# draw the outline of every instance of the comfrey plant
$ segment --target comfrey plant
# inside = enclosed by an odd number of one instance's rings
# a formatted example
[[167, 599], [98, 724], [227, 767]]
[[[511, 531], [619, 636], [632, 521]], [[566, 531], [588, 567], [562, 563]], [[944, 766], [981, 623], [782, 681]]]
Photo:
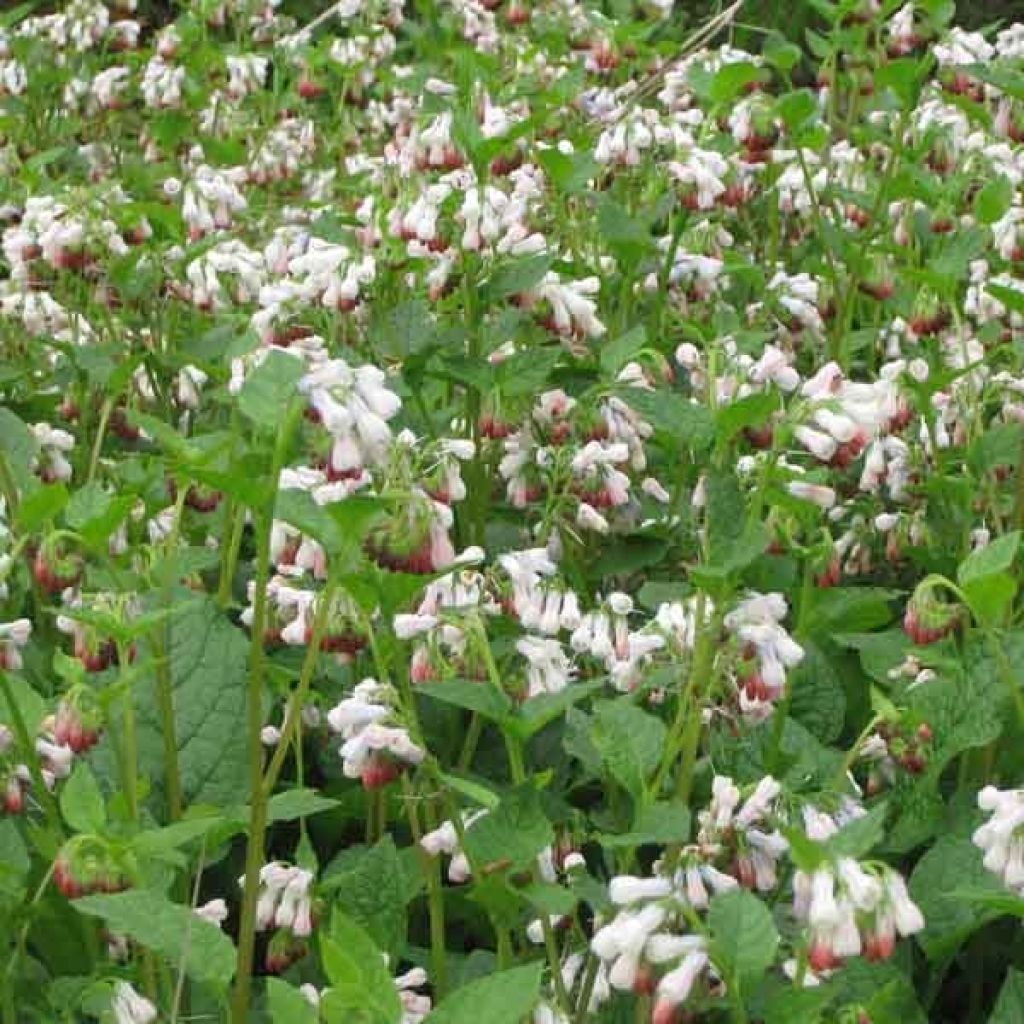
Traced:
[[1024, 1015], [1015, 927], [1024, 893], [1020, 536], [1024, 521], [1024, 25], [966, 31], [948, 1], [814, 0], [803, 48], [762, 27], [742, 0], [693, 25], [693, 6], [654, 0], [348, 0], [310, 5], [274, 0], [73, 0], [0, 16], [0, 922], [0, 1022], [498, 1024], [1007, 1021]]

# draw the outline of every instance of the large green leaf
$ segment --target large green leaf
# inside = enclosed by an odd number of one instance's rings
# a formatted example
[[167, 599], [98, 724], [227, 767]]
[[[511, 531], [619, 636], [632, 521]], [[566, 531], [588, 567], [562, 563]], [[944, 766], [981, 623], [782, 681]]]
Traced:
[[72, 904], [80, 912], [102, 918], [113, 932], [127, 936], [139, 944], [162, 956], [173, 970], [182, 962], [186, 973], [194, 979], [220, 989], [226, 988], [235, 970], [235, 949], [230, 939], [215, 925], [201, 918], [189, 907], [174, 903], [159, 893], [150, 890], [138, 889], [112, 894], [100, 894], [83, 897]]
[[542, 966], [537, 963], [489, 975], [472, 981], [447, 997], [427, 1018], [424, 1024], [518, 1024], [530, 1013], [538, 1001]]
[[1004, 892], [997, 879], [983, 867], [981, 851], [966, 837], [944, 835], [924, 855], [915, 867], [909, 882], [910, 893], [924, 915], [926, 923], [924, 930], [918, 934], [917, 941], [930, 960], [939, 961], [953, 954], [967, 937], [987, 921], [998, 915], [996, 910], [962, 898], [955, 893], [967, 887], [985, 890], [1000, 894]]
[[818, 644], [806, 640], [803, 645], [805, 653], [803, 662], [791, 673], [789, 681], [791, 696], [790, 713], [818, 739], [826, 743], [836, 740], [842, 730], [846, 708], [846, 694], [830, 660]]
[[1024, 1020], [1024, 973], [1011, 967], [1008, 971], [992, 1013], [987, 1024], [1021, 1024]]
[[[247, 799], [249, 787], [244, 724], [245, 720], [249, 645], [245, 634], [229, 622], [212, 600], [192, 598], [173, 614], [169, 622], [167, 657], [173, 695], [176, 738], [183, 795], [187, 803], [203, 803], [219, 806], [233, 806]], [[162, 797], [164, 790], [163, 732], [158, 708], [156, 679], [150, 675], [142, 678], [135, 687], [140, 773], [150, 781], [153, 792]]]
[[712, 901], [708, 917], [712, 935], [712, 955], [717, 966], [723, 970], [727, 977], [755, 977], [763, 973], [773, 962], [780, 938], [769, 910], [757, 897], [742, 888], [716, 896]]
[[305, 364], [301, 359], [276, 349], [271, 351], [265, 360], [249, 374], [238, 396], [238, 407], [243, 414], [261, 427], [271, 429], [280, 428], [286, 409], [296, 394], [296, 386], [305, 372]]
[[350, 867], [331, 874], [329, 881], [330, 888], [336, 893], [337, 906], [353, 921], [365, 929], [377, 945], [396, 959], [403, 954], [406, 941], [406, 879], [396, 846], [390, 836], [385, 836], [380, 842], [360, 855]]
[[402, 1010], [398, 993], [383, 956], [370, 937], [357, 923], [340, 913], [334, 913], [329, 935], [320, 940], [324, 969], [330, 981], [330, 988], [320, 1005], [327, 1024], [399, 1024], [402, 1018]]
[[453, 679], [430, 684], [422, 687], [419, 692], [428, 697], [477, 712], [489, 719], [500, 721], [511, 711], [511, 702], [507, 696], [488, 681], [476, 681], [464, 679]]
[[316, 1024], [319, 1014], [298, 989], [277, 978], [268, 978], [267, 983], [267, 1000], [273, 1024]]
[[643, 793], [647, 777], [657, 766], [662, 755], [666, 736], [666, 728], [660, 719], [643, 711], [627, 698], [600, 704], [593, 719], [591, 739], [611, 776], [633, 796], [638, 799]]
[[31, 464], [39, 447], [25, 422], [9, 409], [0, 406], [0, 451], [8, 462], [17, 484], [22, 485], [30, 473]]
[[504, 796], [496, 808], [476, 821], [467, 831], [465, 839], [467, 852], [472, 862], [484, 868], [492, 865], [522, 868], [529, 866], [535, 858], [553, 840], [553, 829], [542, 808], [539, 795], [532, 785], [523, 785]]

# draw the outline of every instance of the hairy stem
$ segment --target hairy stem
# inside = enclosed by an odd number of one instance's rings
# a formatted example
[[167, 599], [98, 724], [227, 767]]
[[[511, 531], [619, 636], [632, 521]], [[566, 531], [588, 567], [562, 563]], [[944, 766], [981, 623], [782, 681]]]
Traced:
[[258, 543], [246, 715], [246, 726], [249, 755], [250, 809], [243, 895], [238, 943], [238, 965], [232, 1003], [232, 1024], [248, 1024], [255, 942], [256, 909], [259, 889], [259, 873], [263, 862], [268, 798], [263, 783], [264, 766], [261, 733], [263, 724], [262, 703], [266, 661], [264, 640], [267, 618], [267, 591], [270, 575], [270, 550], [273, 510], [279, 479], [296, 421], [296, 413], [292, 412], [278, 436], [273, 455], [270, 478], [270, 494], [267, 505], [256, 518]]
[[[439, 859], [429, 855], [420, 845], [423, 834], [417, 803], [419, 798], [407, 774], [403, 773], [401, 777], [408, 821], [417, 850], [423, 875], [427, 886], [430, 945], [431, 979], [435, 994], [435, 1001], [440, 1002], [447, 989], [447, 968], [444, 895], [441, 877], [441, 867]], [[427, 807], [428, 817], [433, 814]]]

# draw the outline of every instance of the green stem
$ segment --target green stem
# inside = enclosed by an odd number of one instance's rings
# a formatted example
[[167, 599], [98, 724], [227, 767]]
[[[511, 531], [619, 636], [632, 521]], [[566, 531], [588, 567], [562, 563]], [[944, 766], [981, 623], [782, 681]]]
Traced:
[[90, 483], [94, 480], [98, 465], [106, 432], [114, 406], [114, 400], [108, 397], [103, 403], [91, 452], [86, 479], [86, 483]]
[[472, 763], [484, 725], [483, 717], [477, 712], [473, 712], [460, 755], [457, 762], [457, 771], [463, 774], [468, 771]]
[[634, 1019], [637, 1024], [649, 1024], [651, 1013], [651, 996], [647, 994], [637, 996], [634, 1011]]
[[32, 912], [42, 898], [52, 878], [56, 863], [55, 859], [50, 865], [26, 909], [27, 918], [18, 933], [13, 950], [6, 966], [3, 981], [3, 1016], [4, 1024], [17, 1024], [18, 1019], [14, 999], [15, 974], [20, 961], [24, 954], [31, 924]]
[[[182, 945], [182, 951], [178, 966], [178, 974], [173, 995], [170, 1018], [170, 1024], [177, 1024], [182, 1007], [186, 1006], [185, 982], [186, 974], [185, 968], [190, 937], [190, 930], [186, 935]], [[194, 911], [198, 904], [206, 851], [206, 842], [204, 837], [200, 850], [191, 897], [191, 907]]]
[[139, 817], [138, 790], [138, 752], [135, 713], [131, 685], [126, 685], [122, 699], [123, 703], [122, 716], [122, 739], [124, 758], [123, 771], [124, 777], [123, 782], [131, 822], [137, 822]]
[[589, 1006], [600, 968], [600, 959], [591, 952], [588, 952], [586, 966], [582, 984], [576, 1006], [576, 1024], [584, 1024], [590, 1015]]
[[255, 942], [256, 909], [259, 889], [259, 873], [263, 863], [268, 799], [263, 784], [263, 753], [261, 734], [263, 724], [262, 703], [266, 660], [264, 639], [267, 619], [267, 592], [270, 576], [270, 546], [273, 511], [280, 476], [297, 419], [297, 413], [292, 411], [278, 436], [272, 459], [268, 507], [257, 517], [258, 543], [246, 715], [246, 726], [249, 754], [250, 813], [241, 917], [239, 929], [237, 971], [232, 1003], [231, 1024], [248, 1024]]
[[184, 809], [184, 802], [179, 761], [173, 686], [169, 659], [171, 627], [171, 609], [173, 598], [171, 568], [173, 564], [173, 553], [178, 545], [188, 488], [179, 482], [173, 525], [167, 543], [167, 559], [163, 569], [162, 592], [162, 609], [165, 614], [154, 639], [157, 655], [155, 669], [157, 702], [163, 748], [165, 781], [169, 816], [172, 821], [180, 820]]
[[505, 970], [509, 968], [514, 961], [514, 952], [512, 948], [510, 935], [508, 929], [503, 927], [496, 927], [497, 943], [497, 960], [499, 970]]
[[[547, 914], [542, 911], [540, 918], [545, 948], [552, 977], [552, 982], [559, 1007], [566, 1013], [571, 1012], [572, 1003], [562, 975], [560, 954], [552, 926]], [[512, 781], [517, 786], [522, 785], [527, 779], [521, 742], [517, 736], [503, 730]], [[476, 622], [480, 642], [480, 646], [491, 682], [497, 689], [501, 690], [501, 678], [482, 623]], [[534, 879], [540, 881], [538, 867], [534, 864], [533, 869]]]
[[[474, 444], [474, 454], [467, 473], [467, 488], [469, 496], [471, 518], [467, 538], [469, 543], [483, 545], [488, 502], [487, 497], [488, 493], [480, 430], [480, 419], [482, 407], [482, 398], [480, 390], [474, 386], [467, 386], [465, 404], [466, 428]], [[472, 279], [468, 267], [463, 266], [463, 279], [465, 302], [465, 315], [469, 359], [474, 366], [482, 358], [482, 341], [480, 329], [480, 313]]]
[[685, 803], [689, 798], [699, 743], [701, 722], [699, 701], [704, 685], [710, 677], [722, 618], [721, 613], [716, 613], [709, 624], [704, 625], [707, 603], [707, 596], [701, 591], [697, 596], [695, 611], [697, 637], [691, 670], [679, 699], [678, 709], [665, 746], [665, 752], [649, 791], [657, 798], [666, 777], [678, 758], [680, 767], [676, 790], [678, 797]]
[[272, 794], [289, 748], [297, 732], [302, 709], [308, 695], [321, 647], [327, 628], [331, 605], [337, 587], [333, 579], [329, 579], [317, 603], [310, 641], [307, 647], [298, 683], [287, 704], [279, 742], [263, 777], [262, 787], [265, 798], [269, 799]]
[[423, 834], [417, 807], [418, 797], [406, 773], [402, 773], [402, 784], [409, 824], [417, 850], [428, 893], [428, 908], [431, 954], [431, 981], [435, 995], [435, 1002], [440, 1002], [447, 989], [447, 972], [444, 895], [441, 877], [441, 867], [439, 859], [429, 855], [420, 845]]
[[218, 604], [223, 608], [230, 604], [232, 587], [244, 532], [245, 518], [245, 506], [240, 504], [234, 510], [230, 522], [231, 529], [222, 564], [217, 597]]

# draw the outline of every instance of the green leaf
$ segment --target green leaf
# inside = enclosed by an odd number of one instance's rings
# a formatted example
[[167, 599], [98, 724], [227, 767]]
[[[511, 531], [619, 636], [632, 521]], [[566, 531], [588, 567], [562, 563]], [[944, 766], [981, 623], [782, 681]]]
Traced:
[[[132, 849], [143, 856], [153, 855], [158, 856], [186, 845], [226, 825], [228, 819], [218, 814], [202, 817], [185, 819], [160, 828], [148, 830], [140, 833], [131, 840]], [[237, 831], [243, 829], [248, 819], [239, 821]]]
[[710, 447], [714, 437], [714, 422], [708, 409], [668, 390], [660, 389], [652, 392], [637, 387], [619, 390], [619, 397], [650, 423], [661, 439], [674, 449], [689, 447], [696, 451], [703, 451]]
[[513, 730], [521, 739], [527, 739], [545, 726], [559, 717], [569, 708], [588, 696], [603, 689], [605, 685], [604, 680], [593, 680], [588, 682], [569, 685], [557, 693], [540, 694], [526, 700], [517, 710], [515, 716], [506, 721], [502, 728]]
[[806, 89], [801, 89], [781, 95], [776, 104], [776, 109], [783, 122], [790, 133], [796, 133], [815, 117], [818, 111], [818, 104], [813, 93]]
[[601, 845], [607, 849], [629, 848], [645, 844], [667, 844], [682, 845], [689, 839], [691, 825], [689, 809], [681, 804], [665, 802], [658, 802], [642, 808], [629, 832], [618, 834], [601, 834], [600, 839]]
[[594, 716], [591, 731], [591, 741], [600, 753], [605, 766], [615, 780], [638, 800], [642, 797], [648, 775], [653, 772], [659, 763], [666, 739], [667, 730], [661, 719], [643, 711], [626, 698], [600, 704]]
[[846, 694], [841, 680], [833, 668], [832, 661], [817, 644], [811, 641], [804, 641], [804, 659], [790, 675], [789, 686], [791, 695], [789, 713], [823, 743], [830, 743], [836, 740], [841, 733], [845, 718], [846, 706]]
[[589, 567], [591, 578], [598, 579], [608, 576], [625, 574], [660, 563], [668, 547], [667, 541], [659, 538], [648, 536], [632, 536], [606, 542], [599, 557]]
[[567, 194], [576, 194], [588, 191], [590, 181], [600, 174], [601, 168], [589, 151], [583, 150], [568, 154], [564, 154], [554, 148], [536, 151], [536, 158], [558, 191]]
[[1007, 973], [991, 1015], [987, 1024], [1022, 1024], [1024, 1020], [1024, 973], [1010, 967]]
[[719, 443], [726, 443], [746, 428], [761, 425], [767, 422], [780, 405], [778, 397], [770, 392], [757, 392], [726, 405], [715, 415], [715, 433]]
[[76, 900], [73, 905], [79, 912], [102, 918], [112, 931], [126, 936], [163, 957], [171, 968], [176, 970], [181, 961], [188, 976], [219, 990], [225, 989], [234, 975], [236, 952], [230, 939], [215, 925], [201, 918], [189, 907], [173, 903], [159, 893], [143, 889], [132, 889], [120, 893], [91, 895]]
[[67, 504], [70, 496], [66, 484], [59, 482], [52, 484], [42, 484], [24, 493], [18, 506], [16, 520], [19, 530], [32, 533], [57, 517]]
[[266, 358], [247, 378], [238, 396], [237, 406], [244, 415], [261, 427], [273, 430], [279, 429], [284, 419], [287, 408], [297, 393], [296, 386], [305, 373], [305, 364], [301, 359], [273, 348]]
[[908, 57], [887, 60], [885, 63], [874, 69], [874, 84], [879, 93], [887, 89], [891, 90], [898, 98], [903, 107], [908, 109], [916, 105], [920, 87], [929, 68], [928, 62]]
[[780, 938], [769, 910], [758, 898], [746, 890], [739, 889], [716, 896], [712, 902], [707, 916], [712, 936], [711, 952], [715, 964], [725, 972], [726, 977], [755, 978], [763, 973], [773, 962]]
[[31, 864], [29, 852], [17, 826], [11, 818], [0, 819], [0, 897], [7, 894], [20, 899], [24, 883]]
[[[938, 773], [955, 756], [970, 748], [985, 746], [1000, 735], [1006, 722], [1005, 707], [1007, 696], [1005, 687], [1000, 678], [998, 668], [984, 645], [971, 644], [968, 648], [966, 672], [954, 665], [949, 671], [940, 669], [938, 678], [909, 692], [905, 699], [907, 708], [914, 714], [916, 720], [927, 722], [933, 731], [934, 738], [928, 771]], [[1011, 646], [1007, 653], [1012, 660], [1021, 656], [1022, 644], [1011, 634], [1004, 639]]]
[[103, 796], [95, 779], [87, 764], [81, 760], [77, 760], [72, 774], [62, 788], [60, 796], [60, 808], [65, 820], [77, 833], [97, 834], [102, 832], [106, 823], [106, 810]]
[[883, 803], [874, 806], [864, 815], [850, 821], [826, 842], [826, 847], [836, 857], [862, 858], [881, 842], [885, 834], [887, 805]]
[[[34, 736], [39, 730], [40, 725], [47, 712], [46, 704], [38, 692], [21, 677], [8, 674], [7, 681], [16, 706], [21, 715], [29, 735]], [[5, 698], [0, 700], [0, 722], [10, 725], [14, 725], [14, 715]]]
[[941, 961], [952, 955], [973, 932], [999, 913], [989, 908], [981, 907], [956, 897], [954, 891], [970, 886], [1005, 896], [1005, 891], [995, 877], [983, 867], [980, 850], [965, 836], [943, 835], [927, 850], [915, 867], [909, 882], [910, 893], [925, 917], [926, 926], [915, 938], [930, 961]]
[[966, 276], [970, 262], [982, 254], [987, 247], [986, 233], [979, 228], [973, 227], [958, 232], [947, 238], [940, 248], [936, 256], [930, 261], [929, 268], [933, 273], [952, 279], [958, 279]]
[[712, 101], [719, 104], [726, 103], [735, 99], [742, 89], [759, 78], [759, 70], [754, 63], [747, 61], [736, 61], [723, 65], [715, 74], [710, 84], [709, 97]]
[[[710, 550], [710, 562], [714, 565], [731, 565], [735, 560], [735, 547], [747, 529], [747, 520], [745, 500], [734, 471], [714, 469], [706, 475], [708, 538]], [[763, 526], [761, 536], [765, 535]]]
[[[248, 798], [249, 778], [245, 731], [246, 687], [248, 676], [249, 643], [246, 634], [232, 624], [211, 599], [183, 590], [175, 593], [173, 600], [183, 602], [172, 614], [167, 626], [168, 642], [167, 657], [174, 708], [175, 731], [182, 788], [186, 802], [233, 807]], [[155, 678], [135, 686], [140, 775], [149, 779], [156, 798], [164, 797], [163, 733]], [[110, 745], [103, 743], [108, 771], [113, 779]]]
[[1010, 312], [1024, 312], [1024, 291], [1001, 284], [987, 282], [984, 286], [986, 291], [1006, 307]]
[[571, 914], [579, 902], [577, 895], [558, 884], [542, 882], [536, 882], [526, 886], [519, 890], [520, 895], [538, 912], [550, 916], [559, 916]]
[[440, 780], [448, 787], [478, 804], [482, 807], [493, 809], [499, 805], [500, 798], [497, 794], [487, 787], [475, 781], [456, 775], [448, 773], [440, 773]]
[[539, 962], [486, 976], [470, 982], [448, 996], [426, 1019], [424, 1024], [519, 1024], [537, 1005], [543, 967]]
[[494, 368], [495, 386], [505, 395], [510, 397], [534, 395], [545, 389], [551, 374], [565, 354], [560, 344], [541, 348], [536, 347], [520, 352], [501, 362]]
[[998, 626], [1017, 593], [1017, 582], [1009, 573], [998, 573], [971, 580], [962, 587], [972, 614], [980, 623]]
[[64, 511], [65, 521], [69, 527], [79, 533], [95, 548], [105, 543], [131, 510], [135, 499], [127, 495], [116, 497], [94, 480], [74, 493]]
[[751, 1009], [755, 1019], [762, 1020], [764, 1024], [819, 1024], [823, 1010], [831, 1001], [834, 995], [824, 986], [796, 989], [792, 988], [790, 983], [768, 975], [756, 991]]
[[998, 538], [987, 545], [972, 552], [959, 566], [957, 576], [958, 581], [962, 586], [976, 580], [1008, 570], [1012, 565], [1016, 556], [1020, 541], [1020, 531], [1013, 531]]
[[647, 337], [646, 330], [642, 325], [638, 325], [616, 338], [602, 344], [599, 359], [602, 370], [611, 375], [616, 375], [647, 343]]
[[426, 352], [434, 346], [438, 339], [438, 330], [433, 311], [425, 299], [415, 298], [382, 308], [375, 309], [370, 327], [370, 341], [374, 351], [383, 356], [404, 360], [411, 356]]
[[596, 223], [597, 229], [607, 245], [625, 261], [634, 261], [654, 245], [649, 227], [644, 217], [630, 213], [627, 209], [603, 195], [598, 205]]
[[321, 1010], [328, 1024], [399, 1024], [402, 1018], [402, 1009], [397, 989], [380, 951], [366, 932], [355, 921], [336, 911], [332, 916], [330, 934], [320, 940], [323, 966], [331, 985], [321, 1004]]
[[336, 892], [337, 904], [354, 923], [362, 927], [379, 947], [396, 960], [404, 953], [406, 940], [405, 879], [398, 852], [391, 837], [386, 836], [373, 847], [363, 852], [352, 867], [339, 871], [331, 876], [331, 886]]
[[856, 586], [852, 587], [816, 588], [811, 592], [808, 609], [802, 625], [810, 633], [823, 633], [830, 636], [837, 628], [846, 632], [865, 632], [880, 628], [893, 620], [893, 603], [903, 597], [903, 592], [879, 587]]
[[29, 476], [33, 460], [38, 450], [38, 446], [31, 431], [21, 418], [7, 408], [0, 406], [0, 451], [7, 460], [17, 483], [22, 487]]
[[979, 190], [975, 199], [974, 208], [975, 215], [982, 224], [991, 224], [1001, 219], [1009, 209], [1013, 202], [1014, 188], [1009, 179], [1003, 175], [997, 175]]
[[301, 817], [309, 817], [332, 809], [340, 805], [340, 801], [321, 796], [315, 789], [298, 788], [275, 794], [268, 802], [268, 820], [271, 822], [296, 820]]
[[267, 1000], [273, 1024], [317, 1024], [319, 1014], [300, 991], [279, 978], [267, 978]]
[[423, 696], [478, 712], [487, 718], [496, 721], [504, 719], [511, 709], [511, 701], [507, 696], [488, 681], [477, 681], [461, 679], [453, 679], [425, 685], [418, 690]]
[[494, 809], [474, 822], [466, 832], [465, 839], [466, 851], [471, 861], [482, 869], [507, 867], [516, 870], [531, 866], [536, 856], [553, 841], [553, 829], [542, 808], [538, 792], [532, 785], [524, 784], [505, 795]]
[[539, 284], [555, 261], [555, 255], [551, 253], [540, 253], [500, 265], [483, 285], [483, 294], [485, 302], [494, 303], [514, 295], [531, 290]]
[[290, 524], [322, 545], [328, 553], [339, 550], [343, 540], [337, 524], [326, 507], [318, 504], [309, 492], [295, 488], [290, 488], [277, 491], [273, 514], [275, 519]]
[[791, 71], [801, 59], [802, 55], [800, 48], [785, 38], [785, 36], [773, 31], [765, 39], [762, 45], [762, 54], [767, 61], [779, 70], [785, 73]]

